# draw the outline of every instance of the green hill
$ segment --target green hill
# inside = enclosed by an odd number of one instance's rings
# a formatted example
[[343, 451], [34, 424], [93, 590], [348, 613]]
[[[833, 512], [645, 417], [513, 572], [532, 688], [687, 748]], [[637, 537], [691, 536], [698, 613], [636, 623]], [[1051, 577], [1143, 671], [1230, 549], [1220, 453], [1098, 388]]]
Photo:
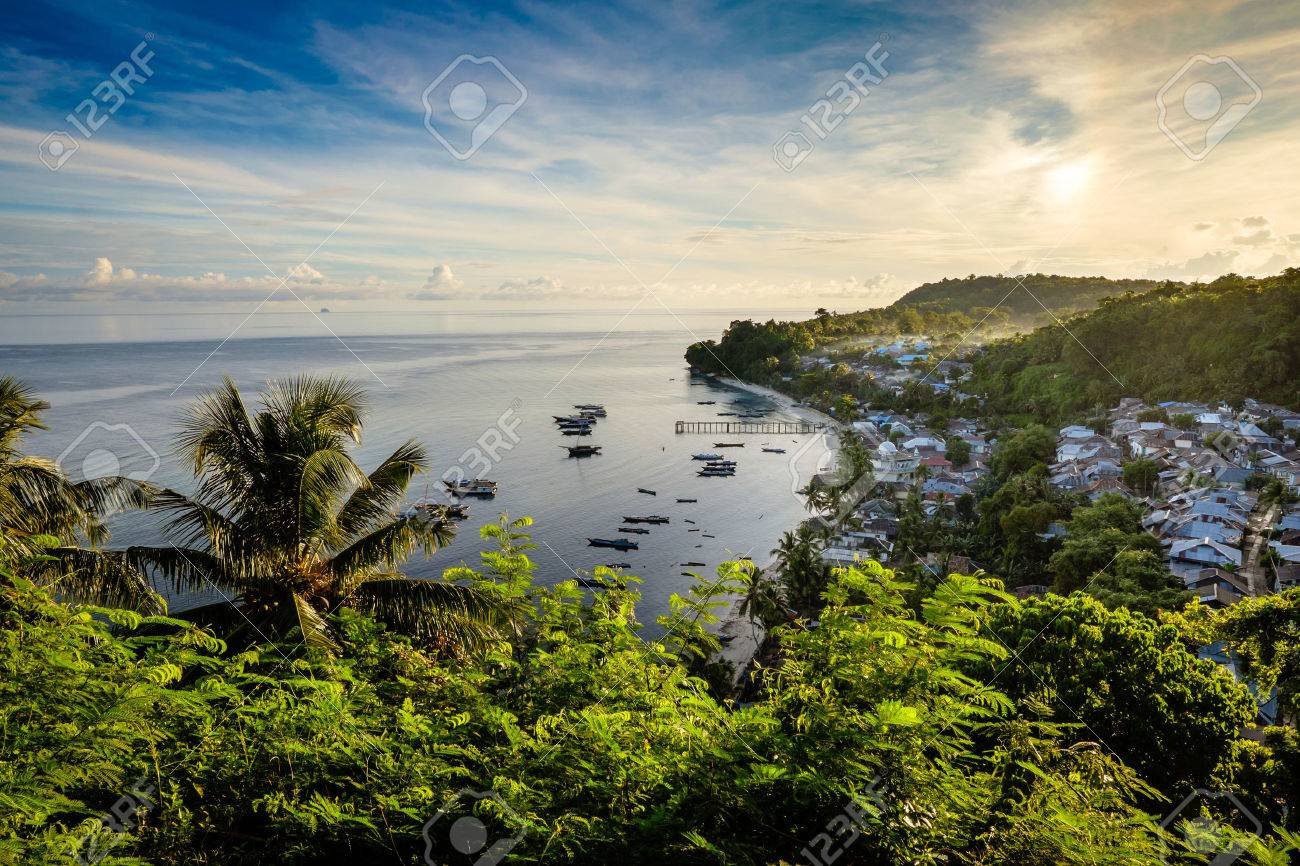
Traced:
[[1098, 309], [1023, 335], [990, 343], [977, 362], [969, 390], [986, 395], [990, 412], [1010, 416], [1021, 414], [1052, 422], [1068, 420], [1114, 404], [1120, 396], [1132, 395], [1155, 401], [1179, 399], [1239, 401], [1247, 396], [1292, 407], [1300, 404], [1300, 271], [1294, 267], [1273, 278], [1246, 278], [1230, 274], [1208, 284], [1167, 284], [1146, 293], [1104, 300]]
[[696, 369], [719, 374], [733, 374], [749, 380], [768, 384], [798, 368], [798, 356], [826, 347], [851, 348], [859, 338], [892, 338], [899, 335], [927, 335], [939, 345], [950, 347], [1030, 329], [1096, 306], [1103, 298], [1150, 291], [1160, 286], [1183, 286], [1146, 280], [1113, 280], [1101, 277], [1071, 277], [1035, 274], [1020, 278], [1000, 276], [973, 276], [922, 284], [887, 307], [838, 314], [820, 310], [815, 318], [802, 321], [757, 323], [750, 320], [734, 321], [719, 341], [698, 342], [687, 350], [686, 358]]
[[1020, 277], [971, 275], [965, 278], [950, 278], [918, 286], [894, 302], [893, 308], [911, 307], [923, 311], [963, 313], [980, 320], [988, 311], [996, 309], [995, 316], [1003, 322], [1017, 325], [1046, 323], [1081, 311], [1093, 309], [1105, 298], [1131, 293], [1144, 293], [1162, 285], [1158, 280], [1111, 279], [1102, 277], [1070, 277], [1037, 273]]

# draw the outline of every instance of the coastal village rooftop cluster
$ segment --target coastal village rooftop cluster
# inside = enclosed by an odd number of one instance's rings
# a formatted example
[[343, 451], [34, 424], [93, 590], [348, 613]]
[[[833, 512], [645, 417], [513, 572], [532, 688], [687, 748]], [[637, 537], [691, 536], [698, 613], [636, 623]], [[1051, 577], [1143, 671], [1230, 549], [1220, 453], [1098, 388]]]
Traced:
[[[1236, 410], [1228, 405], [1170, 401], [1152, 405], [1128, 396], [1093, 426], [1071, 425], [1059, 430], [1055, 461], [1049, 468], [1051, 485], [1094, 501], [1111, 492], [1142, 503], [1145, 529], [1162, 542], [1168, 566], [1204, 603], [1221, 606], [1245, 597], [1300, 586], [1300, 507], [1261, 506], [1257, 488], [1261, 478], [1275, 478], [1300, 494], [1300, 452], [1293, 444], [1300, 429], [1300, 413], [1248, 398]], [[887, 494], [859, 503], [853, 520], [828, 542], [822, 556], [832, 562], [849, 562], [866, 555], [897, 561], [893, 545], [898, 525], [898, 504], [915, 492], [929, 515], [945, 502], [977, 496], [996, 442], [987, 438], [974, 418], [953, 418], [943, 430], [929, 429], [925, 413], [909, 415], [865, 409], [842, 421], [871, 446], [874, 479]], [[961, 401], [972, 398], [956, 389], [969, 377], [971, 364], [957, 353], [931, 365], [932, 341], [916, 337], [807, 357], [801, 362], [804, 369], [846, 367], [896, 395], [917, 381]], [[1138, 490], [1124, 482], [1124, 466], [1134, 461], [1149, 461], [1153, 468], [1149, 484]], [[960, 466], [948, 458], [952, 441], [962, 440]], [[1046, 586], [1017, 587], [1019, 595], [1046, 592]], [[1065, 527], [1053, 523], [1044, 538], [1062, 537]]]

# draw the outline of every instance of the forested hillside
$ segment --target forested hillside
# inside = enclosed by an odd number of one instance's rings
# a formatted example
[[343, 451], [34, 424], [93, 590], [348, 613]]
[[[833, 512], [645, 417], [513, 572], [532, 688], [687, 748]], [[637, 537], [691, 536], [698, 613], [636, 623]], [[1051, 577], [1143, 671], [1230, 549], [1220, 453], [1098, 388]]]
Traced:
[[987, 396], [989, 412], [1003, 415], [1030, 414], [1044, 421], [1063, 421], [1114, 403], [1123, 395], [1139, 396], [1151, 401], [1178, 399], [1239, 401], [1247, 396], [1292, 407], [1300, 405], [1300, 269], [1292, 267], [1276, 277], [1247, 278], [1229, 274], [1209, 284], [1163, 286], [1145, 294], [1108, 299], [1096, 310], [1024, 335], [992, 342], [976, 363], [970, 390]]
[[1018, 325], [1052, 322], [1052, 315], [1061, 318], [1096, 307], [1104, 298], [1148, 292], [1163, 284], [1154, 280], [1112, 279], [1097, 276], [1073, 277], [1037, 273], [1018, 277], [971, 275], [965, 278], [947, 279], [918, 286], [896, 301], [892, 307], [908, 307], [939, 312], [959, 312], [979, 318], [995, 307], [997, 311], [991, 319]]
[[1094, 307], [1103, 299], [1147, 292], [1159, 286], [1181, 288], [1182, 284], [1137, 280], [1113, 280], [1101, 277], [1070, 277], [1036, 274], [1023, 277], [973, 276], [920, 285], [887, 307], [847, 313], [819, 310], [815, 317], [804, 321], [758, 323], [748, 320], [735, 321], [719, 341], [704, 341], [689, 347], [686, 360], [702, 371], [768, 383], [777, 375], [795, 370], [798, 355], [823, 347], [849, 343], [855, 338], [891, 337], [902, 335], [925, 335], [945, 345], [991, 338], [1051, 322]]

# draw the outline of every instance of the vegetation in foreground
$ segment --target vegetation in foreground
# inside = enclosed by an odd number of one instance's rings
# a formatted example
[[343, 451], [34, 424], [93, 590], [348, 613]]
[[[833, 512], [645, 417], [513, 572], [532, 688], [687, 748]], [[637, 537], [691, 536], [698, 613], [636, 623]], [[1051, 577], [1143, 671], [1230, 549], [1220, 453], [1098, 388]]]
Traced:
[[[490, 619], [457, 621], [452, 633], [478, 628], [475, 641], [448, 640], [443, 613], [430, 610], [424, 628], [348, 603], [253, 642], [208, 614], [165, 616], [143, 595], [140, 610], [98, 606], [61, 589], [95, 573], [94, 548], [0, 517], [0, 862], [142, 864], [458, 862], [470, 816], [513, 862], [763, 864], [831, 857], [841, 863], [1091, 864], [1206, 863], [1233, 844], [1195, 803], [1163, 832], [1159, 821], [1197, 788], [1231, 791], [1270, 830], [1240, 840], [1246, 864], [1283, 864], [1300, 843], [1293, 833], [1300, 746], [1290, 725], [1239, 738], [1256, 713], [1251, 693], [1193, 648], [1214, 639], [1239, 653], [1250, 677], [1282, 694], [1285, 718], [1294, 721], [1300, 687], [1300, 592], [1245, 602], [1221, 614], [1194, 607], [1160, 621], [1079, 595], [1016, 602], [989, 576], [945, 575], [920, 586], [873, 562], [828, 573], [791, 551], [786, 567], [810, 572], [757, 595], [784, 611], [772, 634], [778, 662], [752, 672], [752, 702], [735, 703], [710, 629], [727, 597], [752, 591], [758, 579], [748, 563], [729, 563], [674, 602], [650, 641], [637, 619], [635, 583], [598, 569], [608, 588], [589, 594], [569, 580], [548, 588], [534, 580], [526, 518], [485, 528], [497, 545], [477, 570], [451, 569], [442, 581], [512, 614], [510, 631]], [[289, 411], [302, 439], [336, 451], [334, 414]], [[264, 449], [275, 465], [311, 463], [286, 446]], [[221, 579], [232, 559], [203, 559]], [[330, 496], [329, 509], [342, 514], [350, 497]], [[278, 430], [274, 411], [257, 428]]]

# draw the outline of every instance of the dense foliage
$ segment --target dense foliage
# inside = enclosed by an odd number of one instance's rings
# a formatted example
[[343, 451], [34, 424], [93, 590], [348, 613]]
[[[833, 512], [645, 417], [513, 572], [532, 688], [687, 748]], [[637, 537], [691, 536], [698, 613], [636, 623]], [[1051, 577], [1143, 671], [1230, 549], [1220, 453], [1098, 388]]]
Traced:
[[[269, 393], [259, 414], [246, 413], [232, 385], [196, 405], [185, 442], [198, 474], [195, 497], [148, 489], [147, 507], [163, 501], [196, 543], [194, 577], [244, 580], [230, 604], [272, 626], [255, 640], [213, 614], [165, 616], [155, 594], [131, 596], [144, 611], [89, 604], [101, 580], [66, 592], [110, 552], [68, 546], [101, 524], [115, 500], [84, 500], [85, 514], [57, 512], [46, 531], [0, 516], [0, 863], [274, 864], [498, 862], [765, 864], [797, 862], [860, 864], [1204, 864], [1226, 848], [1232, 816], [1213, 804], [1159, 818], [1198, 785], [1234, 792], [1271, 826], [1241, 841], [1249, 866], [1275, 866], [1300, 849], [1293, 828], [1300, 750], [1292, 727], [1268, 728], [1243, 741], [1257, 705], [1248, 689], [1194, 651], [1208, 639], [1222, 642], [1261, 686], [1277, 685], [1288, 722], [1295, 714], [1298, 591], [1217, 613], [1192, 606], [1162, 622], [1076, 594], [1020, 603], [994, 577], [928, 571], [919, 582], [870, 560], [832, 570], [820, 558], [812, 521], [781, 539], [773, 578], [747, 562], [728, 563], [677, 597], [649, 640], [637, 615], [637, 579], [597, 568], [598, 589], [536, 583], [525, 518], [484, 528], [496, 545], [477, 570], [456, 566], [428, 586], [454, 587], [439, 604], [412, 604], [402, 611], [307, 592], [343, 574], [394, 582], [412, 544], [381, 545], [373, 565], [352, 573], [331, 564], [356, 536], [342, 525], [364, 500], [365, 527], [392, 532], [397, 496], [421, 461], [411, 445], [367, 476], [351, 468], [343, 442], [359, 429], [358, 396], [342, 382], [297, 380]], [[996, 463], [994, 511], [956, 502], [946, 523], [908, 497], [902, 521], [908, 542], [929, 550], [992, 520], [1010, 542], [1064, 502], [1036, 502], [1047, 450], [1036, 430], [1027, 430]], [[1010, 560], [1085, 575], [1133, 524], [1126, 502], [1107, 499], [1075, 511], [1066, 536], [1082, 543], [1066, 557], [1028, 547]], [[756, 665], [738, 673], [719, 657], [718, 613], [738, 597], [769, 631]], [[833, 516], [854, 480], [834, 477], [809, 489], [810, 508]], [[487, 617], [449, 618], [447, 598], [473, 598], [511, 614], [509, 630]], [[850, 436], [841, 463], [855, 478], [868, 455]], [[289, 533], [290, 544], [269, 529], [237, 525], [246, 514]], [[301, 594], [314, 613], [273, 598]]]
[[1064, 424], [1115, 404], [1120, 396], [1141, 396], [1149, 401], [1194, 400], [1239, 402], [1247, 396], [1292, 407], [1300, 405], [1300, 320], [1294, 313], [1300, 306], [1300, 269], [1291, 268], [1272, 278], [1247, 278], [1229, 274], [1209, 284], [1166, 285], [1144, 294], [1112, 298], [1093, 311], [1018, 337], [991, 343], [977, 362], [971, 390], [986, 395], [990, 414]]
[[1017, 326], [1050, 322], [1053, 316], [1064, 318], [1074, 313], [1093, 308], [1105, 298], [1132, 293], [1137, 294], [1150, 291], [1161, 285], [1159, 281], [1140, 279], [1114, 279], [1102, 277], [1073, 277], [1036, 273], [1016, 277], [971, 275], [965, 278], [948, 278], [919, 286], [901, 297], [895, 304], [939, 311], [962, 312], [978, 319], [994, 308]]
[[[525, 638], [470, 662], [431, 655], [353, 611], [336, 618], [342, 654], [329, 656], [282, 644], [223, 654], [220, 643], [183, 621], [59, 606], [22, 577], [6, 576], [0, 589], [4, 641], [0, 644], [0, 803], [0, 852], [14, 862], [66, 862], [93, 845], [105, 863], [194, 863], [420, 862], [427, 841], [436, 856], [451, 854], [447, 825], [434, 820], [448, 803], [458, 816], [473, 808], [494, 838], [517, 838], [516, 862], [769, 862], [794, 858], [848, 810], [857, 824], [851, 862], [940, 862], [958, 851], [971, 863], [1149, 863], [1160, 849], [1152, 824], [1133, 804], [1154, 793], [1100, 747], [1065, 747], [1081, 738], [1041, 707], [1022, 707], [965, 670], [1004, 664], [1008, 653], [980, 631], [1009, 601], [992, 586], [967, 576], [946, 578], [917, 615], [904, 603], [904, 585], [875, 563], [841, 573], [828, 587], [819, 627], [782, 630], [783, 665], [765, 673], [763, 699], [743, 711], [717, 700], [684, 667], [690, 641], [672, 630], [660, 641], [644, 643], [633, 618], [636, 593], [614, 588], [587, 602], [572, 580], [546, 590], [531, 583], [532, 565], [513, 526], [494, 530], [503, 543], [479, 579], [525, 593], [534, 601]], [[98, 819], [132, 790], [132, 807], [114, 829]], [[678, 612], [682, 622], [698, 622], [699, 606], [683, 599]], [[464, 787], [492, 797], [457, 799]], [[715, 589], [735, 583], [724, 568]]]

